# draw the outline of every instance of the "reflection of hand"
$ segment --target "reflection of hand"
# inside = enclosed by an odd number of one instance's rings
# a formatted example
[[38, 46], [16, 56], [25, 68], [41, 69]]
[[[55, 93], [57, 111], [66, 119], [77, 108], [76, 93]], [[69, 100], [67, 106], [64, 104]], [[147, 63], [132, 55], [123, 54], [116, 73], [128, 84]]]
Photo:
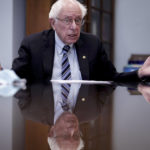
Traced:
[[138, 90], [144, 97], [147, 102], [150, 103], [150, 86], [146, 86], [146, 85], [139, 84], [138, 86]]
[[140, 78], [144, 76], [150, 76], [150, 55], [146, 60], [142, 66], [138, 71], [138, 74]]

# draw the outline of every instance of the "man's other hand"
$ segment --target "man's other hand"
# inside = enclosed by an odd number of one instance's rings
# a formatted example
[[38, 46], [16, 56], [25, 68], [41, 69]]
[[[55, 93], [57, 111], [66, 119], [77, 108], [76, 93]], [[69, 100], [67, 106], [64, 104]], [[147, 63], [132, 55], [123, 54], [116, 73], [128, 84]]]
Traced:
[[146, 60], [142, 66], [138, 71], [138, 76], [141, 78], [147, 76], [149, 76], [150, 78], [150, 55]]

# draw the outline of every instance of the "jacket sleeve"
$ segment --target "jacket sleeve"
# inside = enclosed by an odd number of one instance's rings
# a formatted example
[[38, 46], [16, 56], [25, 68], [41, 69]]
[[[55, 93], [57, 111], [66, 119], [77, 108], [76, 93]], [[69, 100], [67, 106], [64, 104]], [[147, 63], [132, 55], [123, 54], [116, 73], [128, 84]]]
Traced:
[[30, 62], [31, 58], [29, 50], [30, 49], [29, 46], [27, 38], [25, 38], [22, 42], [20, 47], [18, 51], [19, 56], [16, 58], [14, 60], [12, 64], [12, 68], [20, 78], [24, 78], [29, 79], [31, 75], [31, 69]]

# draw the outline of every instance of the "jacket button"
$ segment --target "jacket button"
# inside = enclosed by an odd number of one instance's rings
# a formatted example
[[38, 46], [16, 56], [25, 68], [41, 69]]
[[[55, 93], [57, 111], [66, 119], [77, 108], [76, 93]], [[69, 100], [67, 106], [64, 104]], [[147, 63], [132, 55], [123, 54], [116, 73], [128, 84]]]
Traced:
[[86, 59], [86, 56], [82, 56], [83, 59]]
[[83, 103], [86, 99], [84, 98], [83, 98], [81, 99]]

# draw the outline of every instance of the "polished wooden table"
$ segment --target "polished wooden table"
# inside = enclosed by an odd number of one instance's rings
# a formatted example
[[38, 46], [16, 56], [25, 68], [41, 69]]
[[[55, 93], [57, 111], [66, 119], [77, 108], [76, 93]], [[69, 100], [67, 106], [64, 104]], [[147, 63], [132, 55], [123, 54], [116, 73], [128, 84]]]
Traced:
[[[73, 150], [80, 146], [85, 150], [150, 150], [150, 87], [144, 85], [134, 84], [116, 85], [118, 84], [107, 85], [81, 84], [76, 100], [75, 104], [71, 112], [63, 112], [65, 117], [60, 121], [54, 123], [54, 117], [56, 113], [54, 99], [54, 95], [51, 83], [36, 83], [26, 87], [28, 89], [16, 91], [13, 96], [0, 96], [0, 150], [49, 150], [51, 143], [55, 150], [57, 146], [63, 149], [69, 149]], [[136, 89], [138, 85], [140, 92]]]

